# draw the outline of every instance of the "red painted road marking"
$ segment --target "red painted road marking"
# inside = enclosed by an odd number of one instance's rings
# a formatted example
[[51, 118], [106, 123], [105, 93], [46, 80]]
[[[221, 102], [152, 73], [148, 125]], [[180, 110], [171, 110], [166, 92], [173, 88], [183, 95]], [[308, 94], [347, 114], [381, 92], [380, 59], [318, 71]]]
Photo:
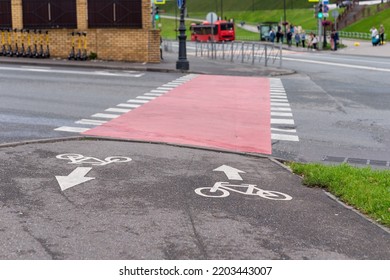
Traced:
[[216, 148], [241, 152], [250, 152], [268, 154], [272, 154], [270, 126], [270, 87], [268, 78], [248, 77], [218, 76], [203, 75], [196, 78], [172, 90], [168, 93], [150, 102], [103, 125], [87, 131], [82, 134], [98, 136], [103, 136], [126, 139], [169, 143]]

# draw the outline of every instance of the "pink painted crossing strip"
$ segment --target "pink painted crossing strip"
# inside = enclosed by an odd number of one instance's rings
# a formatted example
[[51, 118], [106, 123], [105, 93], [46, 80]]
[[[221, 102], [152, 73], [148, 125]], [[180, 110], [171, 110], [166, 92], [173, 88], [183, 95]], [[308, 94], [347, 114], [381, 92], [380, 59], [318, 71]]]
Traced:
[[268, 78], [252, 77], [218, 76], [203, 75], [195, 78], [148, 103], [100, 126], [82, 133], [88, 135], [157, 142], [163, 142], [175, 144], [205, 147], [241, 152], [249, 152], [267, 154], [272, 154], [271, 142], [270, 115], [270, 86]]

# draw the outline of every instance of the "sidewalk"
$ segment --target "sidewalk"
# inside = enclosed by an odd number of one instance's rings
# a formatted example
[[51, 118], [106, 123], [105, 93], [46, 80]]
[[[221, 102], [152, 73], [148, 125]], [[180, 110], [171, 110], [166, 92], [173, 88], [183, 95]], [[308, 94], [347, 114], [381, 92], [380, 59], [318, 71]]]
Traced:
[[[164, 59], [159, 63], [122, 62], [114, 61], [104, 61], [100, 60], [92, 61], [70, 61], [66, 59], [57, 58], [41, 59], [14, 57], [0, 57], [0, 64], [14, 64], [47, 67], [77, 67], [98, 69], [119, 70], [147, 71], [164, 72], [183, 72], [176, 69], [176, 62], [178, 59], [178, 54], [173, 52], [164, 52], [163, 57]], [[221, 61], [209, 60], [189, 55], [186, 55], [190, 65], [190, 69], [186, 73], [208, 74], [221, 75], [252, 76], [270, 76], [287, 75], [295, 72], [287, 69], [271, 67], [266, 67], [262, 65], [236, 64]]]
[[342, 39], [342, 43], [348, 47], [341, 49], [337, 51], [344, 54], [359, 55], [371, 56], [380, 57], [390, 57], [390, 43], [387, 43], [383, 45], [373, 46], [371, 42], [371, 41], [362, 40], [346, 39]]

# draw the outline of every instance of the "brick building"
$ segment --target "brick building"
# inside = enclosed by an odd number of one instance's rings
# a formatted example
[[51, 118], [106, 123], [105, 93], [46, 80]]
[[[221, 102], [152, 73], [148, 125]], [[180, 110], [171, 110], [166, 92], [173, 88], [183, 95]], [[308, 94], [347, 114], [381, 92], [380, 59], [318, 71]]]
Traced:
[[[151, 21], [151, 0], [31, 0], [0, 0], [0, 28], [26, 29], [33, 30], [38, 29], [49, 32], [51, 56], [66, 58], [70, 52], [72, 41], [71, 32], [87, 32], [88, 53], [92, 52], [97, 54], [100, 59], [109, 60], [144, 62], [160, 62], [160, 56], [159, 52], [160, 38], [159, 30], [153, 29]], [[77, 35], [76, 37], [76, 48], [77, 46]]]

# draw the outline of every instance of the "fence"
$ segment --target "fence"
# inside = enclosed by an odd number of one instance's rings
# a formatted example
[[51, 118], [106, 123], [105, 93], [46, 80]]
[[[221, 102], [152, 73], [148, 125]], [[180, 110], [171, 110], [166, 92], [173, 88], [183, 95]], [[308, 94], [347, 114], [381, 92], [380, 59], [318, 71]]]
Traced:
[[[282, 68], [282, 44], [275, 44], [263, 42], [223, 42], [219, 43], [213, 42], [187, 42], [187, 49], [194, 50], [194, 51], [188, 53], [198, 57], [202, 57], [214, 60], [223, 60], [228, 62], [249, 63], [253, 65], [258, 64], [262, 64], [267, 67], [270, 64], [277, 65]], [[175, 47], [177, 47], [177, 42], [173, 41], [165, 40], [163, 42], [164, 51], [173, 52]]]
[[[352, 32], [338, 31], [340, 39], [341, 38], [347, 38], [356, 39], [369, 40], [373, 39], [371, 38], [371, 34], [370, 32], [364, 33], [366, 32]], [[307, 29], [306, 34], [310, 34], [311, 32], [316, 33], [317, 33], [317, 30], [308, 30]], [[327, 36], [330, 37], [330, 35], [331, 31], [327, 30]], [[386, 39], [386, 32], [385, 35], [385, 41]]]
[[279, 67], [282, 67], [282, 44], [277, 44], [253, 42], [224, 42], [220, 43], [210, 42], [195, 42], [195, 55], [198, 56], [205, 57], [216, 60], [223, 60], [232, 62], [249, 63], [253, 65], [257, 63], [261, 64], [264, 63], [264, 66], [268, 66], [270, 62], [275, 65], [278, 59]]

